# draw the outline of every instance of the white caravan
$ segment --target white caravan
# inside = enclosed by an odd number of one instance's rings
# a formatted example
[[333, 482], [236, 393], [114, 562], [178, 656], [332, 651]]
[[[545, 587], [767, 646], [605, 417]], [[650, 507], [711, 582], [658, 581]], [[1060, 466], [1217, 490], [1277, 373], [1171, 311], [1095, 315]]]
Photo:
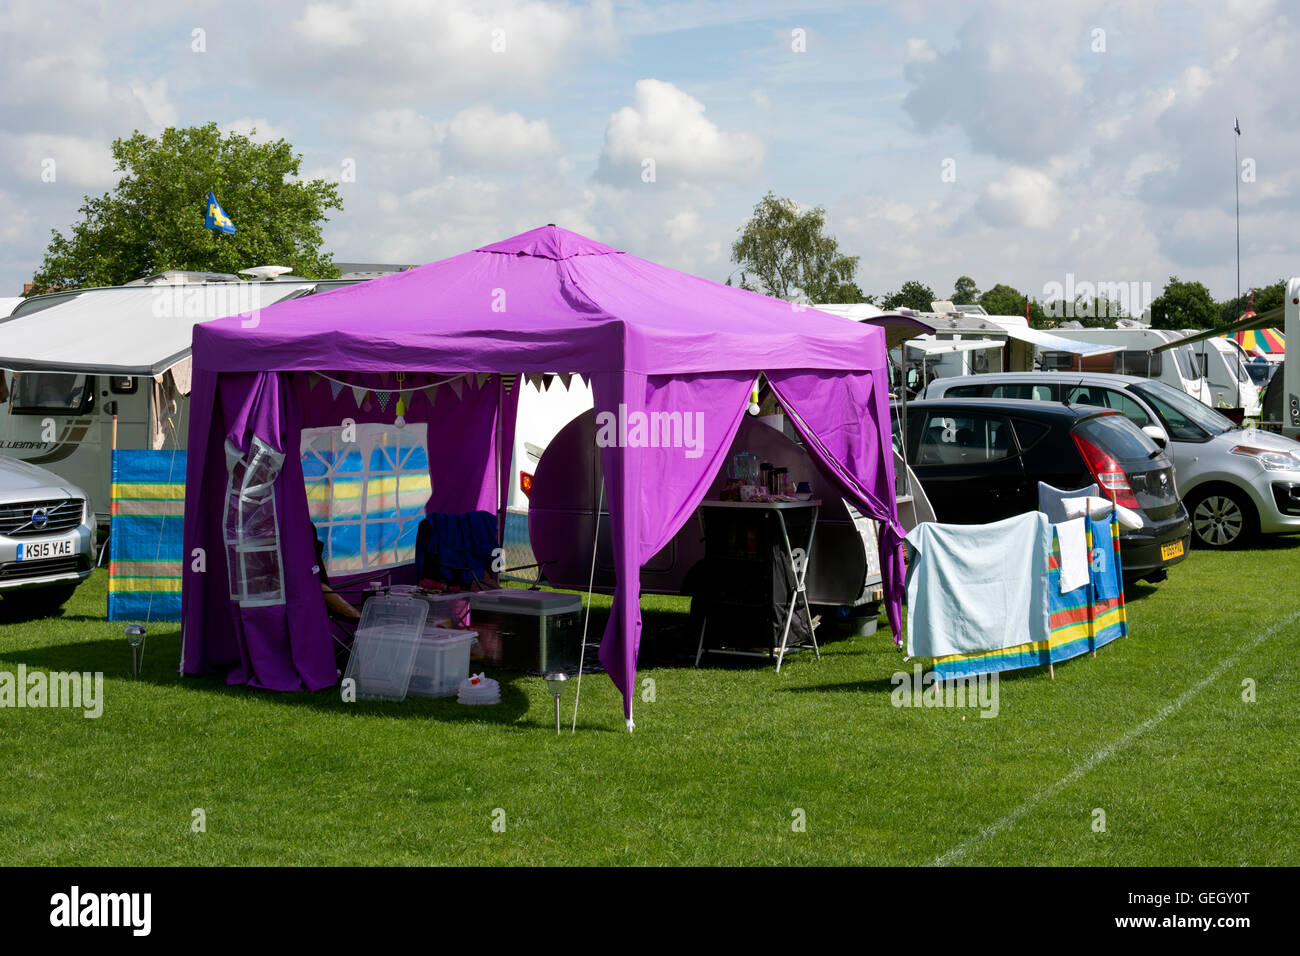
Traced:
[[[1082, 362], [1084, 371], [1109, 371], [1140, 376], [1162, 381], [1182, 390], [1206, 405], [1213, 405], [1213, 400], [1209, 384], [1202, 373], [1197, 355], [1190, 344], [1182, 342], [1184, 336], [1177, 331], [1146, 328], [1087, 328], [1060, 330], [1072, 339], [1118, 346], [1122, 349], [1114, 354], [1112, 367], [1104, 369]], [[1051, 364], [1045, 360], [1044, 368]]]
[[[262, 308], [282, 300], [355, 283], [358, 279], [308, 280], [291, 277], [241, 281], [234, 275], [173, 271], [120, 286], [57, 292], [24, 299], [0, 324], [0, 454], [43, 467], [87, 491], [100, 522], [106, 522], [110, 508], [111, 448], [127, 449], [184, 449], [187, 445], [191, 331], [198, 323]], [[278, 266], [249, 272], [275, 272]]]
[[[1212, 400], [1209, 404], [1218, 409], [1243, 409], [1245, 417], [1256, 418], [1260, 415], [1260, 391], [1248, 374], [1245, 366], [1248, 360], [1242, 348], [1232, 339], [1217, 336], [1212, 338], [1204, 339], [1192, 346], [1202, 372], [1210, 388]], [[1184, 330], [1185, 334], [1194, 334], [1194, 330]]]

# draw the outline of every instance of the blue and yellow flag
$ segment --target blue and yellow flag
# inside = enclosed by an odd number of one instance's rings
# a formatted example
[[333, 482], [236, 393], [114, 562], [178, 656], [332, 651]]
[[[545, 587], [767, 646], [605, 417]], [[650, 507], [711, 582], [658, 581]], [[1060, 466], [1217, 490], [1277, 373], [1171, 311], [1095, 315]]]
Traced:
[[213, 192], [209, 191], [207, 198], [207, 211], [205, 221], [205, 228], [214, 229], [232, 235], [236, 233], [236, 228], [232, 221], [218, 202]]

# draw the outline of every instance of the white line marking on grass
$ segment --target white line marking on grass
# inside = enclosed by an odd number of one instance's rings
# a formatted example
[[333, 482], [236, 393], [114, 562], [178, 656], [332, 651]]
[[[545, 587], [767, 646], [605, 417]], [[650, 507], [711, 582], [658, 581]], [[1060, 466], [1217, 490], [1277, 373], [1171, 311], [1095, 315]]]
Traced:
[[1280, 630], [1300, 618], [1299, 610], [1244, 644], [1233, 654], [1223, 660], [1205, 677], [1145, 721], [1124, 733], [1114, 741], [1102, 747], [1053, 784], [1033, 795], [1015, 809], [969, 838], [930, 862], [927, 866], [948, 866], [964, 856], [972, 849], [1016, 823], [1046, 800], [1056, 795], [1179, 710], [1206, 687], [1218, 679], [1244, 655], [1260, 645]]

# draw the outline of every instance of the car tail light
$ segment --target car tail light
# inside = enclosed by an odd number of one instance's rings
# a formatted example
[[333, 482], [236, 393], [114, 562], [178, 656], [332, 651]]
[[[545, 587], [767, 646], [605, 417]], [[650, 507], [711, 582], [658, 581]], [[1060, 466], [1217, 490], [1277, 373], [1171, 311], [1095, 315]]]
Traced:
[[1099, 487], [1117, 504], [1125, 507], [1136, 508], [1140, 507], [1126, 474], [1113, 456], [1082, 436], [1075, 434], [1073, 438]]
[[533, 478], [533, 474], [520, 470], [519, 477], [520, 488], [525, 497], [530, 497], [531, 489]]

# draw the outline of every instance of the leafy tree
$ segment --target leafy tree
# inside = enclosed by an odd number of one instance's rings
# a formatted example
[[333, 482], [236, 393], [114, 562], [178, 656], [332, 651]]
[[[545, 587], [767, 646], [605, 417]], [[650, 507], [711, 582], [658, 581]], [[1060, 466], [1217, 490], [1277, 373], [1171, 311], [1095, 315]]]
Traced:
[[966, 276], [961, 276], [955, 282], [951, 301], [956, 305], [975, 304], [978, 300], [980, 293], [973, 278]]
[[1051, 323], [1041, 304], [1033, 300], [1013, 287], [1000, 283], [980, 294], [977, 301], [989, 315], [1004, 315], [1025, 316], [1028, 302], [1028, 320], [1031, 327], [1038, 328], [1048, 327]]
[[[321, 252], [321, 225], [327, 210], [343, 208], [337, 186], [321, 180], [296, 181], [301, 159], [284, 139], [261, 145], [235, 132], [223, 137], [215, 123], [185, 129], [167, 128], [156, 139], [138, 132], [111, 145], [117, 170], [123, 174], [112, 193], [86, 198], [69, 236], [54, 230], [42, 264], [34, 278], [34, 293], [60, 287], [119, 284], [168, 269], [227, 272], [264, 264], [284, 265], [306, 278], [336, 277], [330, 254]], [[212, 190], [238, 230], [233, 236], [204, 228], [207, 191]]]
[[795, 201], [768, 192], [758, 204], [732, 248], [732, 258], [741, 268], [740, 287], [787, 300], [803, 299], [811, 303], [856, 303], [867, 300], [853, 279], [860, 257], [840, 254], [836, 238], [824, 234], [826, 211], [821, 205], [802, 212]]
[[907, 308], [925, 312], [931, 311], [932, 303], [936, 299], [935, 294], [927, 285], [915, 280], [907, 280], [898, 291], [884, 297], [880, 304], [881, 308], [888, 310]]
[[1245, 311], [1252, 310], [1259, 314], [1279, 308], [1284, 304], [1287, 280], [1283, 279], [1271, 285], [1256, 288], [1239, 300], [1234, 298], [1221, 302], [1219, 323], [1226, 324], [1237, 321]]
[[1171, 329], [1205, 329], [1215, 327], [1221, 314], [1221, 306], [1215, 303], [1207, 288], [1201, 282], [1180, 280], [1175, 276], [1171, 276], [1163, 292], [1150, 303], [1152, 328]]

